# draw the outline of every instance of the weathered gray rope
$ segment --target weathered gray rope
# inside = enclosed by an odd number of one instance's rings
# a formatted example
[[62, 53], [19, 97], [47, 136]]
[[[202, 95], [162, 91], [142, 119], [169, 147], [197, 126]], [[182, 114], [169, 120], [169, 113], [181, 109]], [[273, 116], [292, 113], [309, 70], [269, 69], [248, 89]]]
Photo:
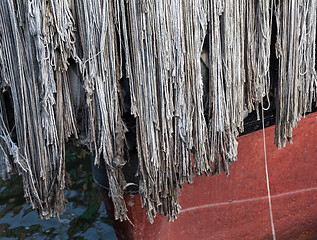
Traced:
[[[126, 76], [130, 89], [130, 113], [136, 120], [136, 139], [139, 162], [139, 191], [149, 219], [151, 223], [158, 212], [165, 214], [170, 221], [176, 218], [180, 209], [178, 198], [183, 182], [193, 182], [193, 176], [205, 173], [218, 174], [223, 170], [229, 175], [229, 167], [237, 158], [237, 135], [244, 130], [243, 122], [245, 109], [259, 111], [258, 107], [265, 96], [269, 101], [271, 43], [273, 10], [272, 1], [234, 0], [153, 0], [135, 1], [113, 0], [109, 1], [93, 0], [22, 0], [2, 0], [0, 6], [0, 155], [1, 176], [7, 177], [16, 167], [23, 176], [25, 196], [41, 215], [46, 217], [63, 212], [65, 201], [63, 191], [65, 187], [65, 142], [71, 139], [89, 148], [96, 155], [95, 164], [103, 160], [107, 169], [111, 195], [115, 208], [115, 218], [121, 220], [128, 219], [123, 194], [127, 184], [120, 168], [126, 163], [125, 156], [128, 150], [125, 135], [128, 130], [123, 119], [123, 111], [126, 107], [121, 81]], [[317, 87], [315, 61], [316, 43], [316, 0], [274, 0], [278, 30], [276, 52], [280, 64], [277, 94], [277, 109], [275, 141], [279, 148], [292, 138], [292, 130], [305, 112], [310, 111], [312, 103], [316, 98]], [[73, 94], [85, 93], [83, 107]], [[78, 73], [75, 67], [67, 74], [71, 57], [78, 66]], [[3, 91], [7, 91], [12, 98], [11, 102], [4, 101]], [[14, 120], [14, 131], [8, 122], [10, 117]], [[11, 108], [14, 114], [6, 113], [5, 108]], [[78, 75], [79, 79], [68, 79]]]

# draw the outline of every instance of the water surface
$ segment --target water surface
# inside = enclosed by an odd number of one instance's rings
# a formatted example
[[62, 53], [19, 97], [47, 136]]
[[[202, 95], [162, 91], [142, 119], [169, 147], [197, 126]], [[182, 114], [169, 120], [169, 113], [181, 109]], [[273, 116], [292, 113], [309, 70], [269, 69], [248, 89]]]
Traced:
[[12, 176], [10, 180], [4, 181], [0, 181], [0, 238], [5, 239], [98, 239], [112, 240], [117, 239], [109, 220], [103, 204], [100, 199], [98, 191], [91, 174], [90, 155], [85, 151], [71, 146], [67, 146], [66, 155], [66, 167], [71, 183], [70, 189], [65, 192], [66, 197], [68, 200], [67, 208], [64, 214], [60, 216], [60, 221], [57, 217], [46, 220], [41, 220], [31, 206], [26, 203], [23, 194], [22, 178], [19, 176]]

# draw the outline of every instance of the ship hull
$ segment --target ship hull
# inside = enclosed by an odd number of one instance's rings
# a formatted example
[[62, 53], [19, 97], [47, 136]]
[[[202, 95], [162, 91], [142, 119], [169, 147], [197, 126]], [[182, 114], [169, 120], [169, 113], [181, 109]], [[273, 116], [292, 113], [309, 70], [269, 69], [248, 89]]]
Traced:
[[[113, 221], [113, 227], [119, 239], [180, 239], [184, 240], [189, 239], [272, 239], [272, 222], [270, 218], [270, 212], [267, 191], [263, 145], [263, 137], [262, 130], [238, 137], [239, 146], [238, 151], [238, 161], [231, 166], [229, 177], [224, 174], [211, 177], [194, 177], [194, 184], [185, 184], [179, 200], [182, 209], [177, 219], [173, 222], [167, 222], [165, 216], [157, 215], [154, 224], [150, 224], [142, 207], [139, 195], [125, 195], [126, 201], [129, 211], [128, 215], [134, 226], [127, 221], [123, 222]], [[274, 228], [277, 239], [293, 240], [317, 239], [317, 128], [317, 113], [313, 113], [302, 119], [293, 133], [293, 144], [288, 143], [286, 147], [278, 150], [274, 144], [274, 125], [265, 129], [267, 150], [268, 167]], [[108, 212], [109, 217], [113, 219], [113, 206], [106, 190], [100, 188], [100, 192]]]

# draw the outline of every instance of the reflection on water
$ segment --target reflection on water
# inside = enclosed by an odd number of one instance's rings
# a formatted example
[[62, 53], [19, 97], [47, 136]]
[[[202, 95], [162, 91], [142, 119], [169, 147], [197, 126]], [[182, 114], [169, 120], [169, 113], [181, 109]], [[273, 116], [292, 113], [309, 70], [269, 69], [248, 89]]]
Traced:
[[86, 151], [78, 149], [72, 146], [68, 146], [66, 152], [66, 168], [72, 183], [69, 190], [65, 192], [66, 197], [68, 200], [67, 208], [64, 214], [60, 217], [60, 221], [56, 218], [45, 220], [41, 220], [36, 213], [25, 201], [23, 195], [22, 178], [19, 176], [14, 176], [9, 180], [4, 182], [0, 180], [0, 238], [4, 239], [101, 239], [111, 240], [116, 239], [114, 231], [107, 216], [104, 206], [100, 199], [98, 191], [91, 174], [90, 157]]

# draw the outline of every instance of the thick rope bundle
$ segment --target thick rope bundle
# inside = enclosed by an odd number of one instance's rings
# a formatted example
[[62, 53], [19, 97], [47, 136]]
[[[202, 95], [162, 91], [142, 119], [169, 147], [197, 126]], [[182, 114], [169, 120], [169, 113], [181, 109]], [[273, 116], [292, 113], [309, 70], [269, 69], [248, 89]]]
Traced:
[[[38, 209], [41, 216], [48, 216], [64, 211], [65, 199], [63, 191], [65, 187], [65, 165], [64, 156], [65, 140], [72, 135], [76, 136], [76, 123], [72, 111], [72, 105], [70, 100], [67, 73], [67, 60], [73, 50], [74, 42], [72, 24], [72, 17], [66, 1], [57, 1], [53, 4], [45, 1], [16, 1], [10, 0], [0, 2], [0, 29], [1, 81], [2, 91], [9, 91], [12, 99], [9, 103], [14, 111], [14, 116], [10, 113], [1, 116], [1, 131], [4, 142], [1, 149], [7, 149], [3, 156], [13, 156], [15, 163], [23, 177], [25, 196], [34, 208]], [[14, 120], [14, 124], [9, 131], [14, 131], [14, 136], [8, 132], [9, 124], [5, 124], [8, 120], [9, 114]], [[9, 170], [7, 157], [4, 157], [6, 168], [0, 170]]]
[[[233, 0], [145, 0], [139, 1], [109, 0], [49, 0], [2, 0], [0, 4], [0, 162], [2, 178], [6, 178], [16, 170], [23, 176], [25, 196], [41, 216], [49, 217], [63, 212], [66, 202], [63, 192], [65, 185], [65, 165], [64, 154], [65, 142], [71, 139], [88, 147], [95, 155], [95, 165], [104, 160], [107, 170], [111, 195], [115, 208], [115, 219], [128, 220], [123, 194], [127, 184], [122, 171], [129, 148], [126, 139], [127, 127], [122, 113], [128, 110], [124, 95], [129, 95], [129, 112], [136, 120], [136, 142], [138, 153], [138, 169], [139, 191], [148, 216], [151, 223], [158, 212], [166, 215], [169, 221], [175, 219], [180, 209], [178, 199], [183, 182], [193, 182], [193, 176], [205, 173], [218, 174], [223, 170], [229, 175], [229, 167], [237, 158], [237, 136], [244, 130], [243, 121], [245, 111], [257, 110], [264, 97], [269, 98], [270, 84], [270, 65], [272, 41], [273, 6], [276, 14], [277, 30], [276, 54], [279, 60], [277, 97], [276, 142], [278, 147], [285, 145], [287, 139], [291, 140], [292, 130], [305, 112], [311, 111], [312, 102], [316, 99], [316, 18], [317, 4], [312, 0], [273, 1]], [[77, 65], [77, 70], [68, 68], [70, 60]], [[123, 86], [124, 80], [129, 86], [129, 93]], [[71, 75], [77, 75], [75, 81]]]
[[306, 112], [311, 110], [312, 104], [312, 100], [316, 98], [317, 81], [316, 70], [316, 27], [317, 15], [316, 11], [317, 5], [316, 1], [305, 1], [294, 0], [290, 1], [279, 1], [276, 7], [277, 30], [278, 28], [276, 48], [276, 54], [279, 60], [279, 79], [278, 83], [276, 127], [275, 136], [275, 142], [278, 147], [285, 146], [287, 140], [292, 141], [292, 129], [296, 127], [297, 123]]

